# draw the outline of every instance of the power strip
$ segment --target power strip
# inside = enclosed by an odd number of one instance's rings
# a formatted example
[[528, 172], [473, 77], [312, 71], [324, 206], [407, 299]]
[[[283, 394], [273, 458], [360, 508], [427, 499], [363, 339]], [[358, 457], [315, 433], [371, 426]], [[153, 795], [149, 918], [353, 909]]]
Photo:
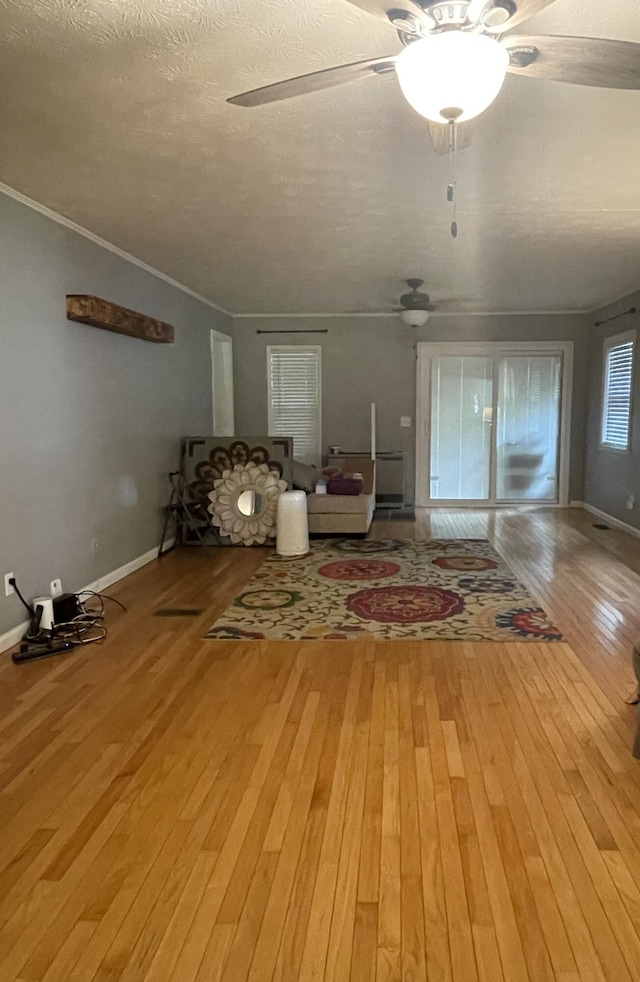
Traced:
[[76, 645], [68, 640], [57, 639], [44, 642], [22, 642], [18, 651], [12, 654], [12, 661], [17, 664], [20, 664], [52, 656], [72, 650]]

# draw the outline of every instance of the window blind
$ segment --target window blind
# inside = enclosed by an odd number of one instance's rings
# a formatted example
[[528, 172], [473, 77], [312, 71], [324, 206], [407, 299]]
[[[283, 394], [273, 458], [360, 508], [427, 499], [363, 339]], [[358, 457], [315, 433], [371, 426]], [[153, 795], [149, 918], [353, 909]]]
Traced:
[[635, 337], [626, 335], [610, 339], [606, 342], [604, 356], [604, 383], [601, 440], [603, 446], [620, 450], [629, 450], [631, 403]]
[[306, 463], [319, 463], [321, 454], [321, 350], [319, 346], [267, 346], [268, 388], [268, 424], [270, 436], [293, 436], [295, 458]]

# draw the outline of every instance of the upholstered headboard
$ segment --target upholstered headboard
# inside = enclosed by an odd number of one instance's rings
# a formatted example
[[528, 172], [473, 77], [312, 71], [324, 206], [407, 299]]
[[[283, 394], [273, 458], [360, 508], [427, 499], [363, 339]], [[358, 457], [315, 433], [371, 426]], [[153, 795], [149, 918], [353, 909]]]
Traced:
[[194, 497], [201, 501], [205, 509], [209, 504], [208, 493], [214, 489], [214, 481], [222, 476], [223, 471], [232, 469], [238, 463], [247, 463], [251, 461], [259, 465], [265, 463], [291, 488], [292, 482], [293, 452], [293, 438], [264, 436], [218, 437], [207, 436], [205, 437], [186, 437], [183, 441], [183, 471], [185, 479]]

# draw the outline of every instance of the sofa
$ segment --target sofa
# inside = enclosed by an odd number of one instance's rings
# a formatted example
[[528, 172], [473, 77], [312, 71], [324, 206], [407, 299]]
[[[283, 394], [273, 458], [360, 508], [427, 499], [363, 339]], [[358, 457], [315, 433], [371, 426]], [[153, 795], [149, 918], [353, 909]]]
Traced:
[[363, 484], [361, 495], [318, 494], [314, 492], [307, 495], [307, 503], [309, 530], [310, 534], [365, 534], [371, 525], [375, 508], [375, 460], [359, 457], [345, 457], [341, 462], [344, 475], [362, 474]]

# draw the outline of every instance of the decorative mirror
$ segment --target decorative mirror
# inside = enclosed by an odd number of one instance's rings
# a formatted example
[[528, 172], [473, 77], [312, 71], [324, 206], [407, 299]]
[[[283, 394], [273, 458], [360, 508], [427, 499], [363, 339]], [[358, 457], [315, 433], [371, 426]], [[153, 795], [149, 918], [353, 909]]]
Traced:
[[220, 530], [220, 534], [229, 536], [233, 544], [241, 543], [245, 545], [263, 544], [276, 534], [276, 514], [278, 497], [287, 487], [287, 482], [280, 479], [278, 473], [270, 470], [268, 465], [251, 462], [245, 464], [238, 464], [231, 470], [225, 470], [221, 478], [214, 481], [214, 490], [207, 495], [210, 500], [208, 510], [212, 516], [212, 524]]
[[246, 516], [251, 516], [260, 514], [262, 507], [262, 497], [258, 492], [251, 490], [242, 491], [237, 500], [237, 505], [242, 514]]

